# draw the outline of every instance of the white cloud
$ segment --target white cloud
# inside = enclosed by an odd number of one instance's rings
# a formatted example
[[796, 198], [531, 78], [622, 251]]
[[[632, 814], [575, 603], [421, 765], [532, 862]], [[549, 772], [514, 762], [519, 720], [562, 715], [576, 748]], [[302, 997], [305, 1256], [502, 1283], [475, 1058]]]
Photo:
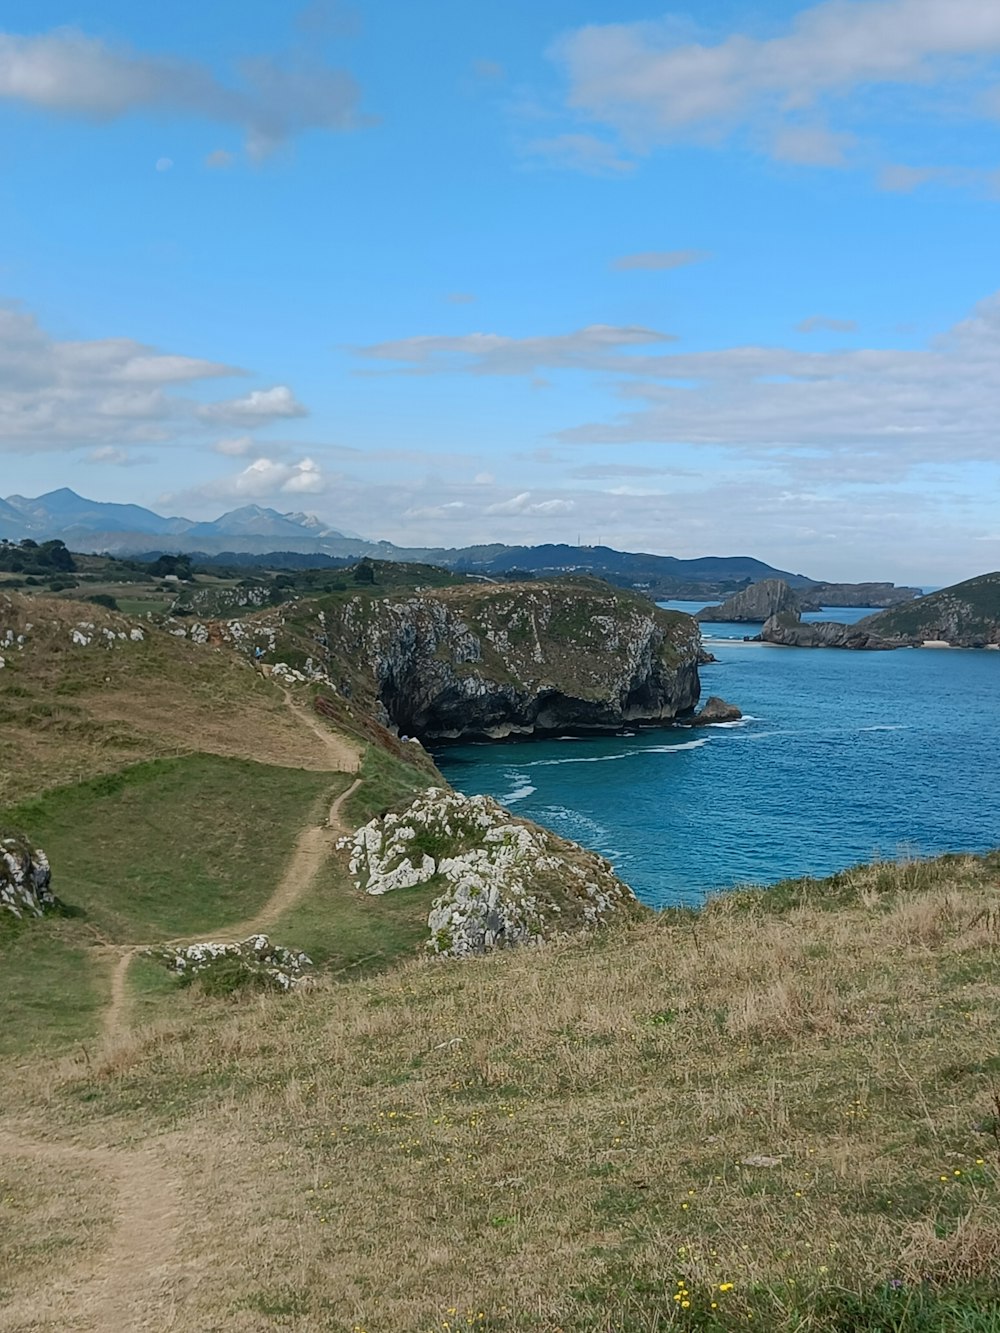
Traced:
[[525, 491], [505, 501], [498, 502], [488, 506], [484, 512], [488, 515], [548, 515], [568, 513], [576, 506], [573, 500], [555, 498], [537, 502], [533, 501], [531, 491]]
[[239, 369], [199, 358], [161, 352], [127, 338], [87, 341], [58, 341], [50, 337], [29, 313], [13, 306], [0, 306], [0, 450], [75, 449], [95, 444], [118, 447], [130, 443], [165, 439], [194, 417], [194, 405], [171, 391], [195, 382], [243, 374]]
[[855, 142], [854, 135], [836, 134], [821, 126], [799, 125], [786, 125], [775, 131], [771, 139], [771, 153], [779, 160], [798, 165], [836, 167], [841, 167], [847, 164], [847, 151]]
[[710, 257], [708, 252], [691, 249], [668, 251], [651, 251], [625, 255], [613, 261], [612, 268], [623, 271], [636, 270], [670, 270], [702, 262]]
[[160, 173], [168, 172], [173, 168], [174, 164], [173, 160], [167, 157], [160, 157], [155, 164], [155, 170]]
[[267, 452], [268, 446], [259, 445], [249, 434], [220, 440], [213, 446], [214, 452], [230, 457], [248, 457], [260, 452]]
[[[259, 498], [284, 494], [321, 494], [326, 491], [328, 482], [319, 464], [310, 458], [305, 458], [293, 464], [289, 464], [264, 457], [257, 459], [228, 484], [230, 493], [240, 496]], [[213, 488], [215, 493], [225, 493], [227, 486], [224, 482], [222, 486]]]
[[641, 358], [634, 378], [621, 384], [621, 396], [641, 406], [612, 422], [594, 422], [559, 433], [563, 443], [646, 442], [718, 446], [806, 471], [820, 459], [850, 460], [851, 466], [871, 480], [902, 476], [918, 466], [960, 460], [1000, 461], [1000, 446], [995, 425], [1000, 409], [1000, 385], [994, 372], [1000, 347], [1000, 294], [980, 302], [970, 317], [926, 348], [914, 350], [874, 349], [806, 353], [784, 348], [736, 347], [714, 351]]
[[478, 472], [473, 479], [474, 484], [482, 486], [488, 486], [494, 484], [495, 478], [493, 474], [489, 472]]
[[144, 54], [123, 45], [113, 45], [72, 28], [61, 28], [35, 35], [0, 33], [0, 96], [59, 113], [107, 121], [133, 112], [164, 111], [238, 125], [244, 130], [251, 152], [259, 155], [298, 133], [309, 129], [342, 130], [357, 127], [359, 90], [349, 73], [311, 62], [281, 62], [266, 56], [243, 61], [237, 81], [227, 84], [219, 81], [208, 66], [168, 56]]
[[512, 375], [531, 374], [540, 369], [626, 369], [630, 357], [622, 354], [625, 350], [674, 341], [674, 336], [637, 326], [592, 325], [568, 334], [518, 339], [495, 334], [443, 335], [426, 335], [382, 343], [359, 349], [361, 354], [371, 359], [401, 363], [400, 368], [412, 373], [426, 374], [450, 370], [489, 375]]
[[435, 505], [413, 506], [403, 511], [403, 518], [416, 519], [445, 519], [459, 517], [466, 508], [466, 503], [457, 500]]
[[151, 457], [134, 455], [125, 450], [112, 446], [106, 445], [94, 449], [88, 454], [81, 461], [89, 465], [102, 465], [122, 467], [128, 467], [149, 464], [154, 461]]
[[946, 188], [965, 190], [981, 195], [992, 197], [1000, 196], [1000, 169], [972, 168], [944, 166], [926, 166], [918, 167], [902, 164], [889, 164], [881, 168], [878, 177], [879, 188], [890, 193], [911, 193], [924, 185], [938, 185]]
[[[736, 31], [720, 40], [692, 38], [673, 20], [585, 25], [562, 38], [551, 52], [567, 73], [569, 106], [587, 120], [616, 130], [633, 150], [644, 151], [657, 143], [681, 140], [715, 141], [740, 129], [752, 128], [758, 141], [784, 160], [840, 166], [850, 141], [819, 124], [816, 114], [846, 104], [857, 114], [862, 91], [882, 85], [924, 86], [948, 81], [961, 95], [964, 81], [1000, 52], [1000, 6], [977, 0], [828, 0], [799, 11], [781, 32], [765, 38]], [[965, 89], [968, 114], [989, 114], [989, 106], [976, 100], [971, 86]]]
[[526, 157], [549, 167], [580, 172], [593, 175], [613, 177], [627, 175], [635, 169], [636, 163], [625, 157], [615, 145], [591, 134], [581, 133], [566, 133], [551, 137], [533, 140], [525, 144], [524, 151]]
[[472, 293], [456, 291], [448, 294], [445, 299], [450, 303], [462, 305], [474, 303], [478, 298]]
[[[539, 367], [569, 368], [617, 376], [617, 394], [629, 408], [613, 420], [593, 421], [558, 432], [562, 444], [648, 444], [727, 449], [803, 475], [834, 466], [843, 476], [848, 466], [856, 480], [898, 479], [918, 468], [950, 460], [1000, 461], [996, 422], [1000, 416], [1000, 382], [995, 371], [1000, 348], [1000, 292], [979, 304], [968, 318], [926, 347], [807, 351], [784, 347], [739, 346], [694, 352], [663, 349], [664, 336], [648, 330], [595, 327], [572, 334], [513, 339], [492, 333], [451, 338], [418, 337], [368, 349], [369, 355], [398, 362], [402, 373], [532, 376]], [[490, 513], [523, 513], [534, 503], [527, 489], [510, 499], [498, 499]], [[816, 315], [799, 326], [808, 331], [824, 328], [841, 332], [849, 322]], [[690, 460], [670, 458], [682, 467]]]
[[224, 170], [232, 166], [236, 160], [234, 153], [222, 148], [211, 151], [204, 159], [206, 166], [214, 170]]
[[296, 418], [308, 415], [308, 411], [295, 397], [291, 389], [284, 385], [278, 385], [266, 390], [255, 390], [244, 397], [207, 405], [199, 410], [199, 415], [205, 420], [211, 422], [224, 422], [253, 427], [277, 420]]

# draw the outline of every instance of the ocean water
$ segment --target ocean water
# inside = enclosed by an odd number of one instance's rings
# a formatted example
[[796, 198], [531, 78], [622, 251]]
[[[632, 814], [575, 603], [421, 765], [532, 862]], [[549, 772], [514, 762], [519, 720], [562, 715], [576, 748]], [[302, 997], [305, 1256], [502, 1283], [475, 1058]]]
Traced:
[[[699, 902], [711, 890], [805, 874], [826, 874], [875, 856], [928, 855], [951, 850], [983, 851], [1000, 843], [1000, 652], [920, 649], [867, 653], [828, 649], [796, 650], [742, 642], [755, 626], [706, 624], [706, 645], [719, 661], [701, 669], [703, 698], [716, 693], [743, 709], [744, 721], [695, 730], [679, 727], [597, 739], [561, 739], [453, 746], [435, 754], [450, 783], [466, 793], [489, 793], [517, 812], [607, 856], [641, 899], [654, 906]], [[865, 612], [840, 609], [816, 616], [859, 619]]]

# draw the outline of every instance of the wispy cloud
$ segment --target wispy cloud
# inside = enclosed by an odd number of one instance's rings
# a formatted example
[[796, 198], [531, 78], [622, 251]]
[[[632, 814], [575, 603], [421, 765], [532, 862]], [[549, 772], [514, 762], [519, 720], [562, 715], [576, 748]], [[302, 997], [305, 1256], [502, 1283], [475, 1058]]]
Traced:
[[367, 359], [398, 363], [396, 369], [409, 373], [428, 374], [452, 370], [484, 375], [514, 375], [533, 374], [539, 370], [573, 369], [626, 370], [630, 361], [629, 350], [675, 341], [674, 335], [637, 326], [592, 325], [568, 334], [521, 338], [479, 333], [464, 335], [425, 335], [375, 344], [357, 350]]
[[0, 307], [0, 450], [33, 452], [39, 450], [73, 450], [92, 445], [120, 448], [129, 444], [163, 440], [195, 418], [196, 406], [177, 392], [195, 383], [245, 374], [237, 368], [199, 358], [161, 351], [125, 338], [61, 342], [50, 337], [29, 313], [15, 306]]
[[537, 501], [533, 499], [531, 491], [524, 491], [504, 501], [499, 501], [486, 507], [484, 511], [487, 515], [518, 515], [531, 516], [563, 514], [568, 513], [574, 509], [575, 505], [574, 501], [562, 498], [553, 498]]
[[711, 257], [708, 251], [694, 249], [680, 249], [664, 251], [648, 251], [624, 255], [614, 260], [611, 265], [613, 269], [623, 271], [641, 270], [646, 271], [671, 270], [703, 262]]
[[[995, 370], [1000, 348], [1000, 293], [980, 303], [968, 318], [922, 349], [865, 348], [808, 352], [787, 347], [737, 346], [688, 353], [666, 347], [669, 337], [651, 330], [595, 326], [571, 334], [517, 338], [482, 333], [460, 337], [419, 337], [367, 348], [367, 356], [396, 363], [402, 373], [533, 376], [540, 370], [572, 369], [598, 373], [613, 384], [627, 410], [611, 420], [595, 420], [561, 430], [554, 436], [564, 444], [652, 444], [717, 448], [766, 461], [786, 471], [815, 471], [823, 459], [850, 460], [857, 476], [876, 481], [908, 475], [914, 468], [950, 459], [1000, 461], [995, 424], [1000, 412], [1000, 385]], [[802, 321], [801, 331], [852, 332], [854, 322], [818, 315]]]
[[682, 141], [716, 143], [742, 131], [752, 145], [788, 162], [827, 166], [844, 165], [853, 139], [826, 122], [848, 105], [853, 120], [864, 120], [863, 93], [884, 86], [908, 87], [921, 92], [935, 84], [948, 85], [968, 116], [988, 117], [991, 108], [983, 91], [1000, 55], [1000, 7], [975, 0], [830, 0], [800, 10], [782, 30], [765, 37], [734, 31], [724, 37], [694, 36], [674, 19], [585, 25], [557, 41], [551, 55], [567, 75], [567, 106], [588, 124], [616, 132], [631, 152], [646, 152], [657, 144]]
[[621, 177], [634, 171], [637, 162], [625, 156], [614, 144], [589, 133], [564, 133], [555, 136], [531, 140], [524, 146], [524, 154], [527, 160], [552, 168], [567, 170], [598, 176]]
[[251, 426], [256, 426], [275, 421], [308, 416], [308, 409], [297, 400], [292, 390], [287, 385], [278, 385], [266, 390], [255, 390], [243, 397], [210, 404], [199, 409], [199, 414], [206, 422]]
[[855, 332], [858, 328], [856, 321], [852, 320], [819, 315], [814, 315], [801, 320], [795, 327], [798, 332], [806, 334], [824, 331], [840, 333], [848, 333]]
[[241, 126], [251, 153], [260, 156], [286, 140], [306, 130], [351, 130], [363, 123], [359, 111], [360, 92], [351, 74], [299, 55], [282, 60], [267, 55], [243, 61], [233, 81], [223, 84], [207, 66], [167, 55], [142, 53], [122, 44], [114, 45], [70, 27], [34, 35], [0, 33], [0, 97], [57, 113], [103, 121], [139, 112], [158, 111]]

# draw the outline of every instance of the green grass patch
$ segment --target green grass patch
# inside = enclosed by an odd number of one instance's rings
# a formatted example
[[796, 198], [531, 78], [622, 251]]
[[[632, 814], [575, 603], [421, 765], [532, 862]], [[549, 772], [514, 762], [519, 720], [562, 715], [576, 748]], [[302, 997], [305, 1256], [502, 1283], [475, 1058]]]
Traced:
[[422, 952], [429, 937], [427, 919], [431, 901], [440, 890], [431, 883], [398, 890], [376, 897], [356, 889], [347, 872], [343, 856], [339, 856], [323, 870], [309, 894], [279, 920], [271, 932], [274, 939], [285, 946], [305, 951], [321, 971], [351, 977], [382, 971], [400, 959]]
[[374, 817], [411, 800], [418, 792], [435, 785], [433, 777], [374, 746], [369, 746], [364, 754], [359, 774], [363, 783], [342, 809], [345, 822], [352, 827], [359, 827]]
[[127, 980], [129, 1001], [128, 1016], [130, 1025], [139, 1026], [164, 1016], [176, 1005], [180, 988], [179, 978], [164, 967], [158, 960], [139, 955], [132, 958], [129, 968]]
[[54, 889], [62, 899], [84, 909], [91, 924], [113, 941], [138, 942], [223, 929], [258, 910], [278, 885], [299, 831], [322, 816], [322, 800], [331, 790], [331, 775], [206, 755], [149, 761], [90, 781], [57, 789], [5, 812], [5, 824], [23, 829], [50, 856]]
[[0, 1060], [27, 1055], [89, 1041], [97, 1035], [107, 988], [107, 965], [77, 938], [79, 926], [67, 921], [46, 918], [25, 923], [22, 929], [12, 930], [5, 927], [0, 935], [0, 974], [3, 978], [4, 1020], [0, 1027]]

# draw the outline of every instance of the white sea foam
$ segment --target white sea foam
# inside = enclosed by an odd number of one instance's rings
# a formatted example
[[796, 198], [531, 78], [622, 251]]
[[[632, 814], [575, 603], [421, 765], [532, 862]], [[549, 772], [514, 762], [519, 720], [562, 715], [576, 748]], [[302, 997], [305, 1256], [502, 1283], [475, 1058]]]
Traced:
[[554, 828], [564, 836], [577, 840], [594, 849], [613, 862], [622, 857], [622, 852], [612, 844], [609, 830], [601, 824], [579, 811], [562, 805], [547, 806], [538, 812], [537, 818], [547, 826]]
[[586, 756], [575, 758], [536, 760], [526, 764], [526, 768], [557, 766], [561, 765], [618, 761], [632, 757], [638, 751], [630, 751], [610, 755]]
[[509, 780], [515, 784], [510, 791], [497, 797], [498, 801], [504, 805], [509, 805], [526, 798], [536, 791], [536, 787], [521, 773], [516, 772], [505, 775]]
[[613, 762], [641, 757], [645, 755], [677, 752], [701, 748], [709, 743], [711, 738], [706, 735], [693, 740], [656, 746], [639, 746], [626, 751], [603, 755], [590, 755], [567, 758], [537, 760], [526, 763], [523, 767], [528, 768], [558, 766], [573, 764]]
[[869, 726], [861, 727], [859, 730], [863, 732], [871, 732], [894, 731], [909, 729], [905, 724], [878, 724]]
[[677, 744], [645, 747], [640, 753], [664, 754], [698, 749], [710, 743], [711, 738], [707, 736]]

